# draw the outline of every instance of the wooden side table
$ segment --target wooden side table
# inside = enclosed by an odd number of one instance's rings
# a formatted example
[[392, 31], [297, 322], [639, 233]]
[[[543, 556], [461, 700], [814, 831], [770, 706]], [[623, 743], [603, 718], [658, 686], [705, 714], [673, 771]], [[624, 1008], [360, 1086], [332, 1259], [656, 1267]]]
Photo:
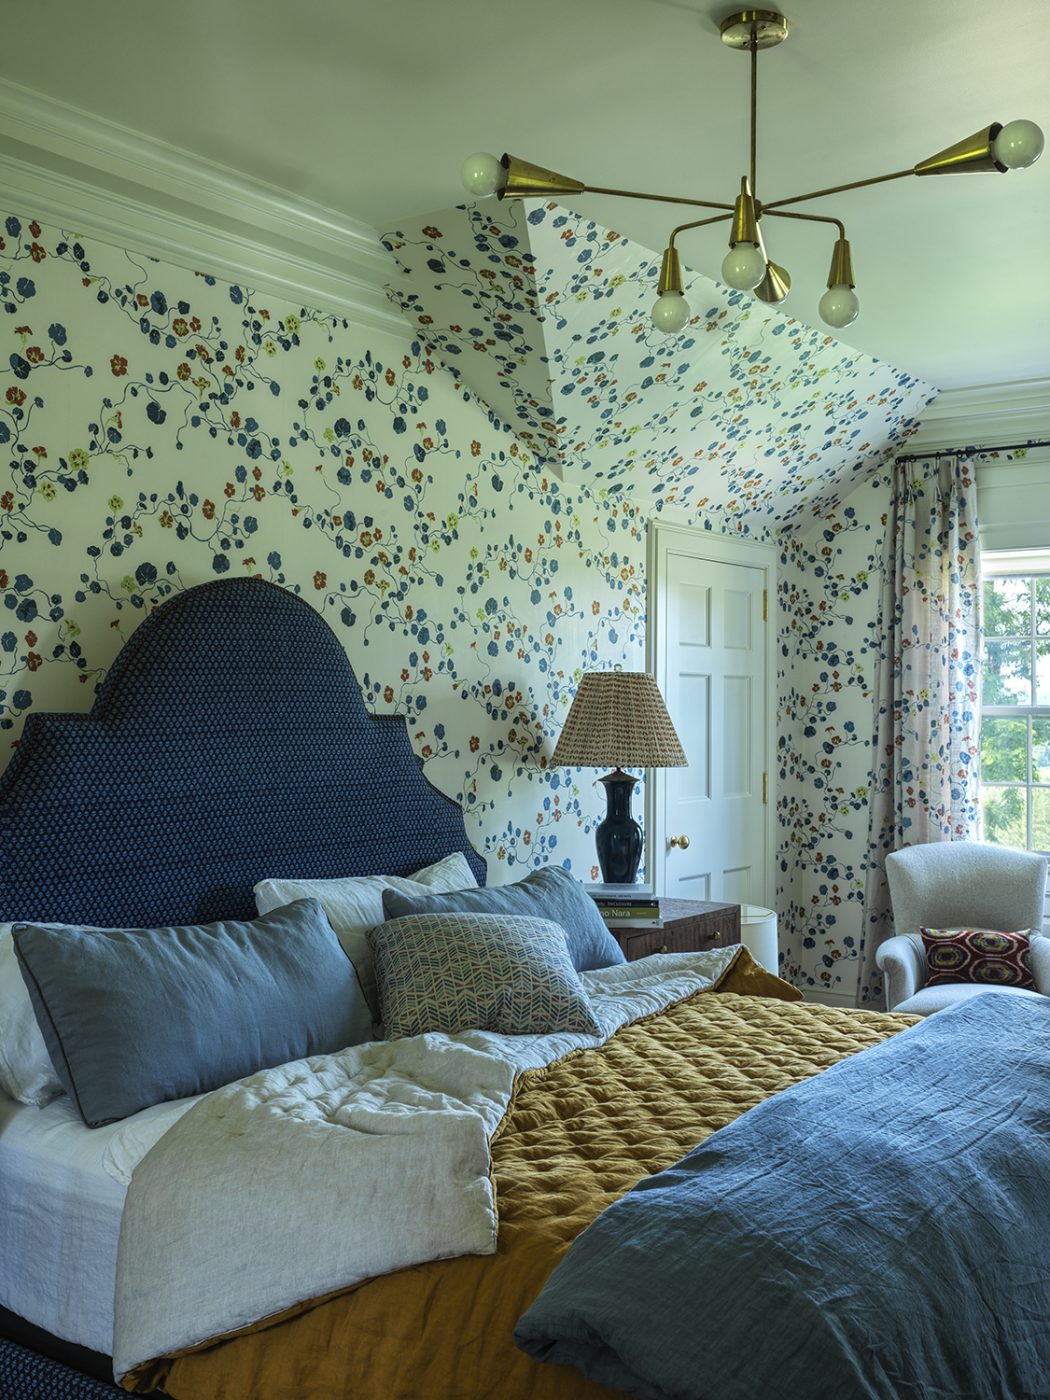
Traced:
[[727, 903], [660, 898], [661, 915], [664, 925], [660, 928], [620, 927], [613, 924], [610, 929], [629, 961], [657, 953], [702, 951], [739, 942], [741, 905]]

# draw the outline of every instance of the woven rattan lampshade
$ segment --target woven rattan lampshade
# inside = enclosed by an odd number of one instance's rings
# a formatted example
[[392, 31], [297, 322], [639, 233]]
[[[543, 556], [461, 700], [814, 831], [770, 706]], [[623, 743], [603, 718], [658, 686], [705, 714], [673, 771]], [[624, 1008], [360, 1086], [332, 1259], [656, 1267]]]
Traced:
[[603, 671], [584, 674], [553, 755], [553, 764], [561, 766], [677, 767], [686, 765], [687, 760], [654, 678], [645, 672]]

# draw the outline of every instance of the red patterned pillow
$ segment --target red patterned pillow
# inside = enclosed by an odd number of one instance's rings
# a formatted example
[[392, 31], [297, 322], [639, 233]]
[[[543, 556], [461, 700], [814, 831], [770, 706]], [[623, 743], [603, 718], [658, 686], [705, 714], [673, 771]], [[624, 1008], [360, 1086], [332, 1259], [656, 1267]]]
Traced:
[[976, 983], [994, 987], [1010, 987], [1031, 989], [1035, 987], [1029, 961], [1029, 931], [1002, 932], [963, 928], [939, 929], [921, 928], [921, 935], [923, 939], [928, 969], [927, 986], [964, 983]]

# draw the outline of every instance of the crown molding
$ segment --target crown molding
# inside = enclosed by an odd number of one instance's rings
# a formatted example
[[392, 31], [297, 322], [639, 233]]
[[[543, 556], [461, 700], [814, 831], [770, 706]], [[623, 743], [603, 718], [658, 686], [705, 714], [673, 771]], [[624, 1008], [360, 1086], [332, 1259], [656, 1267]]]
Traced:
[[66, 229], [275, 295], [344, 316], [377, 329], [405, 334], [405, 320], [389, 302], [385, 288], [395, 269], [372, 227], [173, 146], [0, 78], [0, 194], [14, 212], [62, 225]]
[[1024, 380], [980, 385], [944, 391], [924, 411], [917, 430], [907, 441], [905, 451], [961, 446], [991, 445], [1001, 440], [1021, 441], [1029, 437], [1050, 437], [1050, 376]]

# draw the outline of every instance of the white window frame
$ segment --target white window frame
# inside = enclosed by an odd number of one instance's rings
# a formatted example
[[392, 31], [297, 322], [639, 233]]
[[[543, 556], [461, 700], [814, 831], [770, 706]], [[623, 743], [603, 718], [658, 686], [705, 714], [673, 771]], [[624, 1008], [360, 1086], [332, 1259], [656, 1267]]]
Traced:
[[[1026, 781], [1022, 782], [988, 782], [989, 787], [1010, 787], [1024, 790], [1026, 797], [1026, 849], [1034, 850], [1032, 840], [1033, 818], [1033, 790], [1047, 788], [1050, 784], [1033, 781], [1033, 757], [1032, 720], [1050, 719], [1050, 704], [1006, 705], [988, 705], [982, 701], [980, 718], [1006, 718], [1027, 721]], [[1050, 548], [1033, 550], [984, 551], [981, 563], [982, 593], [985, 581], [997, 578], [1033, 578], [1050, 576]], [[1034, 613], [1030, 618], [1030, 631], [1025, 637], [1007, 638], [1001, 640], [1030, 641], [1033, 648], [1033, 668], [1035, 664], [1034, 648], [1036, 639]], [[1050, 639], [1039, 635], [1038, 640], [1042, 641]], [[981, 787], [985, 786], [982, 773]]]

